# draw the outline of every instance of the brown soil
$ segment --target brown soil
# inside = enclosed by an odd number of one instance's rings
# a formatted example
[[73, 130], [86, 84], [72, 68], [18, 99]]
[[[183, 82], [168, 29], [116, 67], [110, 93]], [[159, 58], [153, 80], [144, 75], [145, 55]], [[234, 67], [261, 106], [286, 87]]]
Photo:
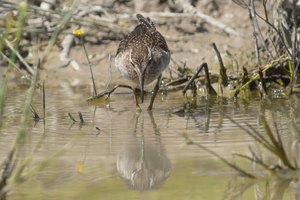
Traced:
[[[164, 18], [165, 22], [157, 23], [157, 29], [165, 36], [170, 49], [173, 61], [171, 61], [169, 67], [175, 69], [180, 65], [181, 67], [185, 61], [187, 66], [193, 70], [203, 62], [207, 62], [212, 73], [218, 73], [219, 65], [216, 55], [211, 45], [214, 42], [217, 46], [224, 60], [224, 63], [227, 68], [228, 73], [232, 73], [241, 72], [242, 66], [256, 66], [252, 63], [246, 63], [253, 60], [253, 54], [254, 48], [252, 34], [252, 28], [249, 19], [247, 10], [240, 7], [230, 0], [223, 0], [207, 1], [200, 1], [196, 4], [196, 8], [200, 11], [212, 17], [237, 31], [240, 36], [235, 36], [227, 34], [223, 31], [211, 25], [202, 19], [196, 17], [192, 19], [190, 17], [172, 18]], [[85, 87], [91, 85], [91, 81], [90, 74], [86, 58], [82, 46], [78, 44], [72, 47], [69, 57], [79, 63], [80, 69], [76, 70], [70, 65], [62, 67], [66, 62], [59, 59], [60, 50], [58, 47], [54, 47], [45, 64], [41, 74], [41, 79], [46, 81], [47, 87]], [[118, 45], [119, 41], [112, 41], [106, 44], [101, 44], [93, 45], [86, 42], [86, 47], [89, 55], [93, 61], [93, 69], [98, 90], [103, 90], [109, 82], [111, 85], [128, 82], [122, 78], [114, 66], [114, 58]], [[152, 3], [153, 4], [141, 6], [137, 12], [160, 11], [167, 8], [159, 8], [156, 4]], [[238, 68], [229, 56], [224, 52], [227, 50], [232, 54], [238, 63]], [[112, 55], [111, 70], [109, 68], [108, 55]], [[169, 76], [169, 70], [165, 70], [164, 76]], [[104, 58], [98, 62], [94, 61], [97, 57]], [[128, 29], [132, 30], [136, 22]], [[157, 22], [155, 16], [152, 21]], [[216, 4], [211, 3], [216, 1]]]

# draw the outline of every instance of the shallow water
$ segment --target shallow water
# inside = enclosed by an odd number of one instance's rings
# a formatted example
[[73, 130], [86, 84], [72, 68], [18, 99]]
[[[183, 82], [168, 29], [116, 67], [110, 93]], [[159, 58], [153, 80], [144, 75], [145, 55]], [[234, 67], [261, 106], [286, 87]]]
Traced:
[[[179, 93], [172, 93], [166, 96], [158, 96], [152, 112], [146, 112], [146, 105], [150, 98], [146, 97], [142, 112], [136, 112], [133, 98], [130, 93], [121, 93], [113, 94], [109, 104], [104, 103], [95, 105], [87, 104], [85, 101], [89, 95], [85, 90], [56, 90], [46, 89], [46, 117], [45, 122], [32, 123], [26, 143], [26, 156], [31, 153], [40, 145], [34, 154], [33, 165], [39, 163], [62, 150], [61, 155], [55, 157], [46, 168], [12, 190], [9, 194], [8, 199], [177, 199], [221, 199], [226, 197], [230, 190], [234, 190], [232, 182], [236, 179], [237, 173], [229, 168], [217, 158], [200, 148], [186, 143], [186, 137], [205, 146], [230, 161], [237, 162], [247, 170], [252, 170], [251, 164], [242, 160], [233, 158], [232, 152], [249, 154], [248, 146], [255, 145], [253, 139], [237, 126], [247, 124], [259, 129], [259, 113], [264, 112], [269, 120], [273, 113], [282, 134], [287, 134], [289, 117], [292, 116], [295, 121], [299, 121], [297, 98], [286, 100], [274, 100], [274, 104], [265, 106], [260, 103], [258, 97], [253, 97], [249, 100], [235, 99], [208, 99], [200, 96], [194, 104], [190, 103]], [[5, 115], [6, 123], [1, 132], [0, 146], [1, 158], [5, 157], [13, 142], [17, 131], [26, 93], [26, 90], [19, 89], [8, 93]], [[38, 113], [42, 116], [41, 93], [37, 90], [33, 104]], [[241, 199], [253, 199], [255, 187], [251, 187], [243, 195]], [[84, 121], [83, 125], [79, 123], [78, 111], [82, 113]], [[68, 112], [77, 120], [74, 124], [69, 117]]]

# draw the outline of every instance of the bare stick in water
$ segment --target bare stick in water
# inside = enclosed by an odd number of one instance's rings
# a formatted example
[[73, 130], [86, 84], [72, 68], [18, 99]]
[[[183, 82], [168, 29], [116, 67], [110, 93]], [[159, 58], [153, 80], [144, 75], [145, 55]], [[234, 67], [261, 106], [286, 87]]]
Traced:
[[184, 93], [182, 94], [185, 94], [188, 88], [192, 83], [193, 81], [194, 83], [194, 81], [199, 75], [203, 68], [206, 63], [203, 63], [198, 69], [196, 73], [191, 77], [184, 87], [182, 92]]
[[215, 51], [218, 58], [219, 63], [220, 67], [220, 70], [221, 82], [224, 87], [227, 87], [228, 83], [228, 77], [227, 79], [226, 69], [223, 62], [221, 55], [215, 43], [212, 43], [212, 45]]
[[81, 35], [82, 45], [84, 50], [89, 66], [91, 76], [93, 87], [93, 94], [94, 92], [93, 96], [96, 96], [97, 94], [96, 86], [95, 84], [93, 72], [92, 67], [92, 65], [88, 56], [88, 55], [85, 45], [84, 41]]

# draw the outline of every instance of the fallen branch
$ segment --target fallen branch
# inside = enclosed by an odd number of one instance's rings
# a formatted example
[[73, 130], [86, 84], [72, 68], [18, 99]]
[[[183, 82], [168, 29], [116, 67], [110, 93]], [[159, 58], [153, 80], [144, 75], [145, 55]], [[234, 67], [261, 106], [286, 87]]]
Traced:
[[87, 102], [91, 102], [105, 96], [109, 96], [108, 97], [118, 88], [126, 88], [131, 90], [134, 91], [134, 90], [131, 86], [125, 85], [117, 85], [112, 88], [113, 89], [107, 90], [105, 91], [100, 93], [93, 96], [88, 99], [87, 98]]

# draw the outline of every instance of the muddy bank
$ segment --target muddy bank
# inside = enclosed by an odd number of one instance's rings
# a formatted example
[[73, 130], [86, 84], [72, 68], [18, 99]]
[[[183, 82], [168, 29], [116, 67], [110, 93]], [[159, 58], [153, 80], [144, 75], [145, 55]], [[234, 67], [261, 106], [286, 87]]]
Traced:
[[[155, 2], [142, 4], [124, 4], [114, 5], [114, 9], [126, 7], [124, 11], [136, 11], [150, 17], [156, 24], [157, 28], [166, 39], [171, 52], [172, 60], [169, 66], [170, 69], [165, 71], [164, 76], [169, 77], [171, 69], [176, 69], [185, 65], [193, 71], [203, 62], [207, 62], [212, 73], [217, 73], [219, 68], [218, 62], [214, 51], [211, 45], [215, 41], [223, 57], [224, 61], [229, 73], [233, 72], [237, 73], [241, 72], [241, 67], [248, 66], [251, 59], [251, 53], [254, 49], [252, 37], [251, 25], [249, 21], [247, 11], [229, 0], [225, 1], [217, 1], [217, 4], [207, 1], [206, 3], [201, 1], [195, 4], [196, 9], [236, 32], [238, 35], [229, 34], [198, 16], [193, 16], [190, 14], [166, 15], [165, 17], [162, 13], [170, 13], [172, 7], [164, 3]], [[88, 63], [80, 41], [75, 39], [72, 43], [67, 60], [61, 56], [63, 42], [66, 38], [78, 26], [70, 25], [58, 38], [56, 44], [47, 55], [47, 61], [42, 65], [41, 75], [41, 79], [47, 83], [47, 87], [84, 87], [90, 85], [90, 77], [88, 67]], [[114, 57], [120, 40], [123, 36], [108, 39], [103, 37], [101, 41], [95, 39], [98, 34], [92, 28], [83, 26], [82, 29], [85, 35], [85, 44], [93, 65], [97, 87], [101, 88], [105, 88], [108, 83], [113, 84], [126, 82], [115, 69], [114, 64]], [[119, 12], [118, 14], [124, 17], [119, 20], [110, 22], [112, 24], [121, 27], [124, 35], [129, 32], [136, 26], [137, 22], [134, 14], [126, 14]], [[29, 49], [28, 62], [35, 63], [39, 54], [33, 53], [33, 47]], [[103, 2], [91, 1], [90, 4], [103, 7], [107, 6], [107, 2]], [[70, 59], [78, 64], [77, 65], [69, 64]], [[108, 59], [109, 54], [111, 57], [111, 64]], [[227, 51], [234, 57], [229, 57]], [[87, 2], [80, 4], [87, 6]], [[59, 6], [63, 5], [62, 1]], [[110, 35], [109, 31], [105, 31]]]

